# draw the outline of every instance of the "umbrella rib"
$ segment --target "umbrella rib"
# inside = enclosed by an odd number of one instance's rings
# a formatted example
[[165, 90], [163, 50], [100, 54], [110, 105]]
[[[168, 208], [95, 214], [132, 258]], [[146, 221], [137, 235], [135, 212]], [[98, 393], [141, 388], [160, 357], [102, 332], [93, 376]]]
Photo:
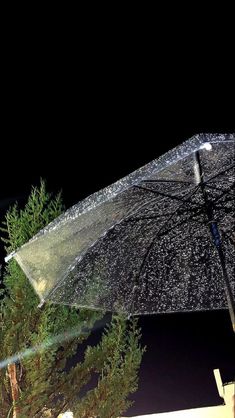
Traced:
[[202, 182], [202, 183], [207, 185], [207, 183], [216, 178], [220, 175], [225, 173], [235, 167], [235, 164], [232, 164], [232, 165], [221, 171], [207, 180]]
[[[204, 208], [199, 208], [201, 209], [195, 212], [197, 213], [192, 213], [192, 215], [188, 218], [183, 221], [176, 224], [174, 224], [174, 226], [160, 233], [160, 231], [157, 233], [157, 237], [159, 237], [163, 236], [168, 233], [172, 231], [179, 226], [183, 225], [185, 222], [195, 220], [195, 216], [196, 217], [200, 215], [204, 212]], [[204, 222], [201, 223], [204, 224]]]
[[[139, 212], [139, 210], [143, 209], [143, 207], [155, 201], [157, 199], [153, 199], [153, 200], [142, 205], [137, 209], [135, 213], [131, 213], [129, 216], [122, 220], [125, 222], [133, 222], [146, 219], [155, 219], [164, 217], [168, 215], [173, 215], [178, 211], [180, 210], [184, 203], [189, 203], [189, 201], [192, 195], [199, 189], [199, 185], [197, 185], [194, 190], [186, 195], [188, 197], [185, 199], [180, 199], [181, 204], [177, 209], [177, 210], [171, 213], [162, 214], [161, 216], [159, 215], [148, 216], [146, 217], [132, 218], [135, 214]], [[190, 211], [190, 209], [192, 210], [194, 209], [188, 208], [184, 208]], [[186, 211], [184, 210], [181, 212], [183, 213]], [[199, 207], [197, 206], [196, 206], [195, 209]], [[114, 228], [117, 224], [113, 226]], [[137, 187], [139, 186], [135, 186], [133, 187]], [[167, 221], [170, 219], [169, 217]]]
[[205, 186], [209, 188], [209, 189], [216, 190], [222, 192], [224, 193], [222, 194], [231, 194], [234, 198], [234, 193], [230, 190], [234, 187], [235, 183], [234, 182], [230, 188], [225, 190], [225, 189], [223, 190], [215, 186], [210, 185], [206, 183], [205, 182]]
[[126, 217], [125, 222], [137, 222], [141, 220], [159, 219], [160, 219], [172, 214], [173, 213], [166, 213], [161, 215], [144, 216], [136, 218], [127, 218]]
[[[155, 241], [160, 233], [164, 228], [167, 223], [172, 219], [174, 215], [176, 215], [183, 205], [184, 203], [188, 203], [188, 202], [193, 194], [198, 190], [200, 186], [198, 184], [194, 191], [192, 192], [187, 195], [187, 199], [185, 199], [177, 209], [170, 215], [166, 221], [162, 226], [158, 232], [156, 237], [154, 237], [148, 248], [146, 252], [143, 260], [140, 267], [140, 272], [139, 272], [137, 280], [138, 280], [142, 271], [142, 269], [148, 256]], [[187, 219], [188, 220], [191, 218]], [[201, 208], [200, 210], [202, 210]]]
[[[172, 213], [166, 213], [161, 215], [157, 215], [143, 216], [136, 218], [125, 218], [124, 221], [127, 222], [137, 222], [141, 220], [159, 219], [164, 218], [167, 216], [170, 216], [175, 214], [175, 212], [170, 212]], [[186, 208], [183, 210], [181, 212], [179, 207], [178, 209], [178, 213], [183, 214], [187, 211], [192, 211], [198, 209], [198, 207], [194, 207], [196, 208]]]
[[[167, 197], [172, 199], [175, 200], [185, 203], [187, 201], [185, 200], [184, 199], [177, 196], [169, 195], [165, 193], [154, 190], [151, 189], [143, 186], [135, 185], [132, 187], [136, 188], [157, 194], [161, 196]], [[196, 191], [196, 187], [195, 189], [192, 194]]]
[[177, 180], [158, 179], [146, 179], [148, 180], [143, 180], [142, 183], [164, 183], [164, 182], [168, 183], [168, 182], [172, 183], [187, 184], [187, 185], [190, 184], [194, 184], [193, 182]]
[[[233, 189], [234, 185], [234, 183], [229, 189], [229, 190], [226, 190], [221, 193], [221, 195], [216, 198], [212, 201], [213, 204], [217, 202], [222, 198], [227, 195], [229, 194], [230, 196], [230, 189], [231, 191]], [[231, 193], [231, 195], [233, 198], [234, 200], [234, 194]]]
[[[155, 242], [158, 237], [161, 236], [160, 234], [164, 227], [173, 217], [177, 212], [177, 209], [167, 220], [164, 224], [160, 229], [157, 234], [153, 239], [150, 244], [145, 254], [142, 262], [140, 267], [138, 275], [135, 280], [135, 284], [133, 289], [136, 291], [136, 287], [138, 282], [139, 282], [140, 276], [142, 272], [148, 258], [150, 254]], [[170, 231], [179, 226], [183, 224], [187, 221], [192, 220], [195, 215], [196, 214], [192, 214], [188, 219], [181, 222], [176, 225], [174, 225], [174, 227], [170, 229]], [[202, 209], [201, 208], [199, 212], [197, 215], [201, 214], [202, 213]], [[134, 301], [135, 300], [132, 300], [131, 305], [131, 310], [134, 302]], [[165, 232], [169, 232], [169, 229], [168, 231]]]
[[[148, 256], [155, 241], [163, 230], [165, 226], [173, 217], [173, 216], [177, 214], [179, 210], [183, 205], [184, 203], [188, 203], [187, 202], [193, 194], [195, 192], [194, 190], [192, 194], [191, 192], [190, 194], [186, 200], [174, 211], [162, 226], [155, 237], [154, 237], [149, 246], [146, 252], [142, 263], [141, 264], [140, 271], [138, 277], [138, 279], [140, 275], [143, 267]], [[193, 214], [190, 218], [186, 219], [189, 220], [193, 216], [195, 216], [195, 214]], [[198, 213], [202, 212], [203, 208], [200, 208], [200, 212]], [[198, 186], [196, 189], [200, 188], [199, 187], [199, 184]], [[186, 221], [182, 222], [183, 223]]]

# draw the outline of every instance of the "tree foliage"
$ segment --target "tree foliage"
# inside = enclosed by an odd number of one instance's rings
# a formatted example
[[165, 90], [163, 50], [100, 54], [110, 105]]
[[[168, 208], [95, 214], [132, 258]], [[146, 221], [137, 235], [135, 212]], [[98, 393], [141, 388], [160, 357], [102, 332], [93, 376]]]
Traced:
[[[75, 417], [84, 418], [113, 418], [119, 416], [131, 405], [127, 397], [137, 389], [138, 371], [143, 352], [139, 343], [140, 335], [136, 320], [131, 320], [129, 325], [123, 316], [114, 316], [110, 325], [105, 331], [99, 344], [94, 347], [86, 347], [84, 359], [69, 370], [65, 370], [68, 359], [74, 356], [80, 344], [86, 340], [95, 322], [102, 317], [102, 313], [85, 309], [79, 310], [71, 307], [47, 303], [40, 309], [38, 305], [39, 301], [24, 273], [13, 258], [5, 268], [4, 279], [4, 289], [2, 293], [0, 305], [0, 346], [1, 358], [7, 358], [32, 347], [39, 347], [31, 356], [19, 358], [15, 365], [18, 393], [17, 400], [13, 402], [11, 376], [6, 368], [0, 369], [0, 388], [1, 412], [3, 417], [11, 416], [14, 412], [17, 417], [24, 418], [29, 417], [40, 418], [49, 414], [54, 417], [70, 408], [74, 411]], [[3, 239], [7, 253], [14, 251], [28, 240], [42, 228], [62, 213], [64, 209], [60, 193], [54, 197], [46, 191], [45, 183], [41, 182], [40, 188], [33, 188], [25, 208], [21, 209], [16, 204], [7, 212], [4, 225], [1, 229], [4, 235]], [[46, 344], [42, 349], [42, 342], [47, 341], [52, 341], [54, 336], [67, 332], [72, 329], [79, 329], [80, 333], [62, 341], [57, 339], [54, 344]], [[81, 396], [81, 392], [85, 385], [90, 382], [94, 374], [99, 378], [96, 387]]]

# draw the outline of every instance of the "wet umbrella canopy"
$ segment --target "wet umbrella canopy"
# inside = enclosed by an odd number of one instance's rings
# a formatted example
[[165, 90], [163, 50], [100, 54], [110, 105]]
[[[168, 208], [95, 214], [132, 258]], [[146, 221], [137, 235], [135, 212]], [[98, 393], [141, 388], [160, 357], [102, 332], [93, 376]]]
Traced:
[[235, 287], [234, 270], [235, 237], [234, 226], [234, 154], [235, 134], [201, 134], [195, 136], [161, 157], [151, 162], [123, 179], [78, 203], [55, 220], [12, 255], [20, 265], [30, 280], [42, 303], [47, 299], [58, 303], [139, 314], [216, 309], [229, 307], [231, 317], [233, 321]]

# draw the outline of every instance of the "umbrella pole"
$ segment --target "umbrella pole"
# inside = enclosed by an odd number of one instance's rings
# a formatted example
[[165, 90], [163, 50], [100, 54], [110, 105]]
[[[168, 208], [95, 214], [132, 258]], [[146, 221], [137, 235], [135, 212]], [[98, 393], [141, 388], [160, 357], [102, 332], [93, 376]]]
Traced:
[[221, 266], [227, 300], [229, 312], [231, 320], [234, 333], [235, 333], [235, 305], [231, 288], [227, 272], [225, 258], [220, 235], [217, 223], [214, 219], [213, 212], [213, 204], [209, 201], [203, 180], [203, 173], [201, 164], [199, 151], [196, 151], [195, 156], [195, 167], [198, 179], [200, 183], [203, 195], [205, 202], [205, 206], [208, 219], [210, 227], [210, 231], [213, 239], [214, 244], [218, 252], [219, 257]]

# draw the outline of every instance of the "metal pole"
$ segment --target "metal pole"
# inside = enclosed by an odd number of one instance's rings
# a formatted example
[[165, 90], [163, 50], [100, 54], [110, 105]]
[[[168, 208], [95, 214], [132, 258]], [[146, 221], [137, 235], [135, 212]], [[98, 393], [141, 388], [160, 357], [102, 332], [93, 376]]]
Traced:
[[231, 288], [227, 272], [224, 252], [222, 246], [221, 238], [217, 223], [214, 219], [214, 211], [212, 202], [208, 198], [208, 196], [205, 187], [204, 180], [204, 176], [201, 163], [199, 151], [195, 151], [195, 167], [198, 179], [200, 180], [200, 184], [205, 203], [205, 208], [209, 223], [209, 227], [213, 240], [215, 246], [218, 252], [219, 257], [222, 270], [222, 274], [224, 283], [225, 290], [228, 306], [230, 316], [234, 333], [235, 333], [235, 305]]

